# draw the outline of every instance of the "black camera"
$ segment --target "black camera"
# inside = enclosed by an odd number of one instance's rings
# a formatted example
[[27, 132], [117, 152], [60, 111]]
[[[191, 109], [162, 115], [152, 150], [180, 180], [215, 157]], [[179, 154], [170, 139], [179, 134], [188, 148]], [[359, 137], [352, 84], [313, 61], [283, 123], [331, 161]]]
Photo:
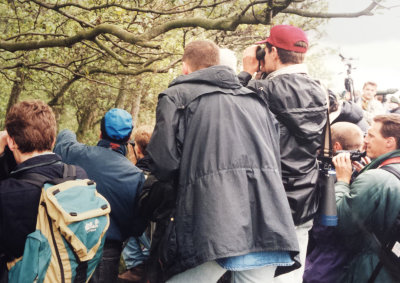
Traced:
[[264, 60], [264, 58], [266, 54], [265, 49], [260, 47], [259, 45], [257, 48], [256, 54], [256, 58], [259, 62], [260, 61]]
[[340, 153], [344, 153], [346, 152], [350, 153], [350, 157], [351, 161], [361, 161], [361, 158], [366, 156], [366, 151], [362, 152], [358, 150], [338, 150], [337, 152], [336, 150], [336, 155]]

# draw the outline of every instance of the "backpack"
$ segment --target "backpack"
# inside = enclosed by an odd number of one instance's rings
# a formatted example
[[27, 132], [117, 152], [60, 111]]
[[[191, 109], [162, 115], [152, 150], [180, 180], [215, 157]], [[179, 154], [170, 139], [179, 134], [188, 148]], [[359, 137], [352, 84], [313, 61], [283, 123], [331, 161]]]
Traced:
[[105, 234], [109, 225], [110, 206], [106, 199], [96, 191], [96, 184], [90, 180], [76, 180], [76, 166], [64, 164], [64, 177], [51, 180], [41, 174], [33, 173], [27, 173], [23, 175], [19, 179], [42, 188], [35, 231], [28, 235], [25, 245], [23, 256], [7, 263], [9, 273], [8, 277], [10, 283], [25, 283], [38, 282], [53, 283], [57, 282], [74, 283], [88, 282], [101, 258], [105, 239]]

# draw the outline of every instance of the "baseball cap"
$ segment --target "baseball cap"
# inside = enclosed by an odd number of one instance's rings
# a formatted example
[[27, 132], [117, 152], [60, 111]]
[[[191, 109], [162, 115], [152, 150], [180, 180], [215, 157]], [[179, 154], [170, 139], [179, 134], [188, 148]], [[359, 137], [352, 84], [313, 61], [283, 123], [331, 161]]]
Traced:
[[126, 142], [129, 140], [133, 127], [132, 118], [131, 114], [122, 109], [114, 108], [109, 110], [102, 119], [101, 124], [101, 131], [104, 139], [108, 139], [112, 141], [122, 142]]
[[[302, 53], [306, 53], [308, 46], [308, 41], [307, 37], [305, 33], [302, 29], [289, 25], [277, 25], [272, 27], [270, 31], [270, 36], [262, 41], [256, 42], [256, 44], [261, 44], [267, 42], [276, 47], [287, 50]], [[296, 43], [300, 41], [307, 43], [307, 47], [297, 46]]]

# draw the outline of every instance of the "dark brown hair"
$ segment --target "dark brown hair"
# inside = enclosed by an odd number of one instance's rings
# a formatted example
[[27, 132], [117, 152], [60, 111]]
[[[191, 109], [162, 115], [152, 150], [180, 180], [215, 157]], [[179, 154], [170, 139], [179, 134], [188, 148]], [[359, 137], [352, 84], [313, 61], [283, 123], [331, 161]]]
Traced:
[[219, 49], [217, 45], [210, 41], [202, 40], [196, 40], [186, 45], [183, 56], [182, 60], [191, 67], [192, 71], [196, 71], [205, 68], [219, 64], [220, 59], [219, 58]]
[[57, 129], [55, 116], [51, 108], [45, 103], [39, 100], [32, 100], [30, 101], [23, 101], [16, 104], [11, 108], [6, 117], [5, 126], [9, 136], [15, 140], [19, 150], [23, 153], [28, 153], [36, 151], [44, 151], [51, 150], [56, 136], [56, 131]]
[[381, 130], [380, 132], [382, 136], [386, 138], [390, 137], [394, 137], [396, 141], [396, 148], [400, 150], [400, 114], [387, 114], [383, 115], [376, 115], [373, 119], [374, 122], [380, 122], [382, 125]]
[[[282, 64], [298, 64], [303, 63], [305, 57], [305, 53], [303, 53], [292, 51], [286, 50], [275, 46], [276, 49], [280, 60]], [[303, 41], [299, 41], [294, 45], [305, 47], [307, 48], [307, 44]], [[273, 45], [272, 45], [268, 42], [267, 41], [266, 46], [269, 52], [271, 52]]]

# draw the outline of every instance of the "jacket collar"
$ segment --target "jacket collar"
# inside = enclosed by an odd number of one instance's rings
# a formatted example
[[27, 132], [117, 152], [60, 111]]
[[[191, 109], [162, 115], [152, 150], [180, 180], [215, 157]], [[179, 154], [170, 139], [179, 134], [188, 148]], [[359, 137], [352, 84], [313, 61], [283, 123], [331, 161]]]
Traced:
[[277, 76], [285, 74], [290, 74], [299, 73], [308, 74], [307, 66], [304, 64], [294, 64], [282, 68], [270, 73], [267, 77], [267, 79], [271, 79]]
[[25, 161], [17, 165], [14, 169], [10, 174], [15, 174], [21, 171], [24, 171], [35, 167], [39, 167], [56, 163], [57, 162], [61, 161], [61, 157], [56, 154], [52, 153], [48, 153], [40, 155], [28, 159]]
[[107, 148], [112, 150], [125, 156], [126, 156], [127, 150], [127, 148], [125, 144], [120, 144], [109, 141], [105, 139], [101, 139], [97, 144], [97, 146]]
[[364, 167], [362, 171], [360, 173], [370, 169], [375, 169], [379, 167], [385, 160], [395, 157], [399, 157], [400, 155], [400, 149], [398, 149], [382, 155], [373, 160], [372, 161], [371, 163]]

